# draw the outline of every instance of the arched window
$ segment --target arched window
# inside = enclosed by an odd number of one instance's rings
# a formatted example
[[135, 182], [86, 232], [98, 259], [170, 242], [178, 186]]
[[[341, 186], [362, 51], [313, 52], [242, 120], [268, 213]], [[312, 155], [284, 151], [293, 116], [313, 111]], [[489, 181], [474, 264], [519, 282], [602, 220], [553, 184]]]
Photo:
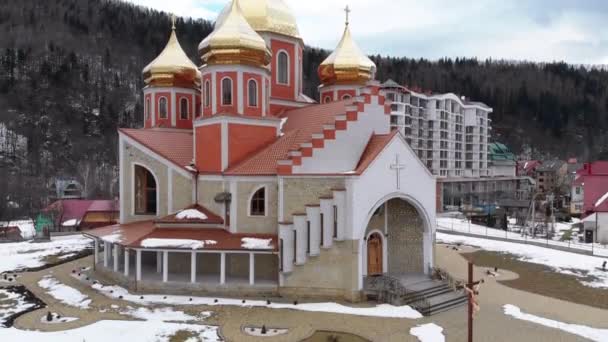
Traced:
[[134, 173], [135, 180], [134, 184], [135, 188], [134, 190], [135, 198], [135, 214], [140, 215], [156, 215], [157, 207], [157, 187], [155, 179], [151, 172], [139, 165], [135, 165], [135, 175]]
[[205, 107], [209, 107], [210, 105], [210, 83], [208, 79], [206, 82], [205, 80], [204, 91], [204, 105]]
[[289, 61], [288, 54], [284, 51], [282, 51], [278, 53], [277, 60], [277, 83], [286, 85], [289, 84], [289, 76], [288, 72], [289, 68]]
[[265, 210], [266, 204], [265, 206], [266, 198], [266, 188], [262, 187], [255, 192], [251, 198], [250, 203], [250, 216], [265, 216], [266, 214]]
[[150, 113], [151, 101], [149, 97], [147, 98], [146, 99], [144, 111], [145, 120], [148, 120], [150, 116]]
[[342, 96], [342, 100], [347, 100], [351, 98], [351, 95], [347, 94], [346, 94]]
[[257, 107], [258, 91], [257, 82], [252, 79], [248, 81], [248, 106], [251, 107]]
[[324, 103], [329, 103], [331, 101], [331, 97], [329, 96], [325, 96], [323, 102]]
[[222, 105], [232, 105], [232, 80], [229, 78], [224, 78], [221, 83], [222, 83]]
[[167, 98], [165, 97], [161, 97], [159, 100], [159, 118], [164, 119], [166, 119], [168, 115], [167, 106]]
[[180, 119], [184, 120], [188, 119], [189, 113], [189, 102], [187, 98], [182, 98], [180, 101]]

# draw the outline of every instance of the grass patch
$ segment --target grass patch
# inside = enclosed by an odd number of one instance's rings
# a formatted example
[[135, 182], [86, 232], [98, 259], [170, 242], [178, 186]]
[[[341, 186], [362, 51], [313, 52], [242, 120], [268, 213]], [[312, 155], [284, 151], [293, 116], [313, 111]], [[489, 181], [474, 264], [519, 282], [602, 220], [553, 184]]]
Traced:
[[560, 239], [560, 241], [568, 241], [572, 239], [572, 229], [569, 230], [565, 231], [564, 231]]
[[608, 290], [589, 287], [581, 284], [580, 280], [587, 281], [594, 280], [590, 275], [585, 278], [584, 272], [577, 270], [581, 277], [559, 273], [546, 266], [532, 263], [528, 263], [517, 259], [517, 257], [510, 254], [485, 251], [478, 251], [473, 253], [463, 253], [462, 255], [468, 260], [472, 261], [475, 265], [485, 267], [496, 267], [514, 272], [519, 275], [519, 279], [509, 280], [498, 280], [504, 285], [514, 288], [567, 301], [599, 308], [604, 309], [608, 309]]
[[198, 333], [185, 329], [184, 330], [180, 330], [178, 331], [173, 335], [169, 338], [169, 342], [178, 342], [191, 341], [195, 340], [197, 341], [201, 341], [201, 340]]

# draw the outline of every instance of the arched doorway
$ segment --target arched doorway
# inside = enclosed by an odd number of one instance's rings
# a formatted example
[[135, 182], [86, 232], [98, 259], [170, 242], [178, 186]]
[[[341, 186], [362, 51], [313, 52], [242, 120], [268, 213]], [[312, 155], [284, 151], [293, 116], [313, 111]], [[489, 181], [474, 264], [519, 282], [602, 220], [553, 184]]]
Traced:
[[157, 215], [157, 184], [154, 175], [147, 169], [139, 165], [135, 165], [134, 170], [134, 176], [135, 180], [134, 185], [134, 196], [135, 214], [140, 215]]
[[379, 233], [372, 233], [369, 237], [367, 243], [367, 265], [368, 275], [372, 276], [377, 275], [381, 275], [383, 272], [383, 253], [382, 238]]

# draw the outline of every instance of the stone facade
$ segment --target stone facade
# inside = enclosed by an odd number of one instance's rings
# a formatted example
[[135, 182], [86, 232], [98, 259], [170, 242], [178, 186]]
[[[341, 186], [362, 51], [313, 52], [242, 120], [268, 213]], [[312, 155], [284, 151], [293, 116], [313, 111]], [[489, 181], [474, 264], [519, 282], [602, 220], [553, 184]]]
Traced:
[[167, 209], [172, 213], [192, 205], [193, 200], [192, 197], [192, 178], [186, 178], [181, 174], [175, 171], [171, 171], [172, 177], [172, 208]]
[[404, 200], [398, 199], [393, 199], [388, 202], [388, 235], [387, 239], [388, 247], [388, 273], [393, 274], [399, 274], [415, 272], [419, 273], [424, 271], [424, 257], [423, 232], [424, 230], [423, 221], [415, 208]]
[[[276, 182], [259, 183], [257, 182], [238, 182], [237, 187], [237, 209], [238, 213], [237, 220], [237, 224], [239, 232], [256, 233], [277, 234], [278, 214], [278, 188]], [[266, 194], [267, 204], [265, 216], [253, 216], [249, 215], [249, 201], [254, 192], [262, 186], [266, 186]]]
[[298, 212], [304, 212], [306, 204], [320, 204], [320, 196], [332, 195], [331, 188], [343, 188], [345, 183], [343, 178], [285, 178], [283, 184], [283, 194], [284, 198], [283, 217], [285, 221], [291, 220], [292, 214]]
[[214, 199], [217, 194], [228, 190], [228, 185], [224, 181], [218, 180], [198, 180], [198, 203], [203, 206], [220, 216], [224, 217], [224, 204], [216, 202]]

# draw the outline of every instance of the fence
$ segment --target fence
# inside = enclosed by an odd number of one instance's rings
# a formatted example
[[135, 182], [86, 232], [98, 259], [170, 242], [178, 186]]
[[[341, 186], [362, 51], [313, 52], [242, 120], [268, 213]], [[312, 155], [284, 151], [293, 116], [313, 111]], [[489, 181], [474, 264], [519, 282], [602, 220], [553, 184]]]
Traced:
[[608, 247], [597, 243], [582, 243], [569, 239], [566, 241], [553, 240], [547, 236], [543, 237], [535, 237], [527, 234], [523, 234], [519, 231], [498, 229], [481, 226], [474, 224], [467, 220], [458, 220], [452, 219], [448, 221], [437, 220], [437, 230], [443, 232], [469, 236], [476, 237], [478, 236], [496, 240], [528, 244], [583, 254], [608, 257]]

